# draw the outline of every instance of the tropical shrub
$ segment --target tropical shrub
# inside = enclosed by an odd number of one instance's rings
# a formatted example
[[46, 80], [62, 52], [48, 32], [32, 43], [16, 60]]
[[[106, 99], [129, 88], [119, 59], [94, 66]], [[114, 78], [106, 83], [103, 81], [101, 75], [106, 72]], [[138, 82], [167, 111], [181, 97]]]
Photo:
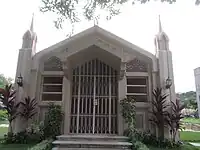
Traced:
[[11, 134], [13, 132], [12, 129], [12, 121], [17, 117], [18, 113], [19, 103], [16, 103], [15, 100], [15, 95], [16, 91], [13, 90], [12, 85], [11, 83], [10, 85], [6, 85], [4, 89], [2, 88], [0, 88], [0, 101], [2, 102], [3, 106], [3, 107], [7, 112], [7, 118], [9, 122], [10, 126], [10, 130]]
[[171, 112], [168, 112], [168, 114], [166, 118], [165, 119], [169, 128], [170, 128], [170, 133], [172, 137], [172, 141], [173, 139], [174, 143], [178, 132], [178, 130], [183, 128], [183, 126], [181, 122], [181, 119], [185, 118], [184, 117], [182, 113], [181, 113], [185, 106], [181, 104], [179, 100], [177, 98], [175, 102], [171, 101]]
[[146, 145], [160, 148], [173, 148], [178, 147], [182, 144], [178, 142], [174, 142], [170, 140], [157, 137], [154, 135], [149, 132], [151, 131], [141, 131], [135, 130], [134, 132], [126, 130], [126, 134], [125, 135], [129, 137], [130, 137], [130, 139], [133, 144], [138, 141], [139, 141]]
[[136, 122], [135, 121], [136, 112], [135, 111], [135, 101], [132, 97], [129, 97], [122, 99], [120, 102], [121, 109], [122, 115], [125, 121], [128, 125], [128, 129], [126, 129], [124, 133], [126, 136], [130, 137], [130, 142], [134, 145], [131, 147], [135, 150], [149, 150], [146, 145], [141, 142], [142, 141], [137, 141], [137, 140], [134, 133], [136, 132], [135, 125]]
[[45, 138], [47, 138], [51, 137], [55, 138], [56, 136], [61, 134], [61, 126], [63, 119], [64, 113], [63, 113], [60, 105], [55, 105], [52, 103], [50, 103], [48, 107], [48, 110], [46, 114], [45, 113], [44, 128], [44, 134]]
[[25, 144], [36, 143], [40, 142], [45, 139], [44, 138], [43, 126], [36, 124], [32, 124], [27, 128], [26, 129], [26, 130], [14, 134], [9, 132], [8, 134], [4, 135], [4, 138], [3, 143], [7, 143], [8, 144], [12, 143], [19, 144]]
[[12, 143], [19, 144], [26, 144], [37, 143], [41, 141], [42, 139], [42, 137], [40, 133], [31, 133], [25, 131], [19, 132], [15, 134], [9, 132], [9, 133], [5, 135], [3, 140], [5, 141], [2, 143], [9, 144], [14, 144]]
[[44, 140], [31, 148], [28, 148], [28, 150], [52, 150], [53, 146], [52, 145], [53, 140], [51, 139], [48, 139]]
[[29, 119], [32, 119], [33, 118], [36, 113], [37, 115], [37, 103], [36, 99], [31, 99], [29, 96], [27, 97], [22, 101], [20, 103], [21, 108], [19, 112], [19, 115], [24, 118], [27, 124], [26, 127], [27, 127]]
[[157, 88], [151, 93], [153, 93], [152, 106], [152, 118], [149, 120], [157, 126], [158, 131], [158, 135], [159, 137], [164, 139], [164, 131], [165, 121], [165, 117], [166, 117], [168, 113], [167, 109], [169, 105], [167, 104], [166, 103], [166, 99], [168, 95], [162, 93], [162, 88]]
[[146, 145], [139, 141], [135, 141], [137, 142], [134, 142], [133, 146], [133, 150], [149, 150], [149, 149]]

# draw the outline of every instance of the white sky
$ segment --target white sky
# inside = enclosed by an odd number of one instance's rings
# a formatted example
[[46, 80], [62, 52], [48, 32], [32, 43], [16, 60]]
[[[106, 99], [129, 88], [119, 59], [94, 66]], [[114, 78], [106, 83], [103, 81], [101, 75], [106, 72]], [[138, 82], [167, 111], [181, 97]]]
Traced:
[[[200, 35], [200, 6], [195, 6], [193, 0], [179, 0], [176, 4], [171, 5], [158, 2], [154, 2], [143, 5], [138, 4], [133, 6], [126, 6], [121, 14], [110, 21], [100, 21], [99, 26], [147, 50], [154, 53], [154, 37], [158, 30], [158, 15], [160, 14], [164, 31], [167, 33], [170, 39], [170, 50], [172, 51], [173, 57], [176, 92], [185, 92], [191, 90], [195, 90], [194, 77], [193, 69], [200, 66], [200, 45], [199, 41]], [[39, 5], [41, 0], [14, 0], [12, 1], [2, 1], [0, 7], [0, 16], [1, 20], [0, 27], [0, 45], [1, 59], [0, 72], [7, 76], [14, 78], [17, 64], [18, 51], [21, 47], [23, 34], [30, 26], [33, 11], [35, 15], [34, 29], [38, 35], [37, 52], [66, 38], [69, 28], [67, 25], [63, 28], [66, 30], [58, 30], [54, 27], [52, 15], [39, 12]], [[81, 32], [81, 31], [92, 26], [94, 22], [82, 22], [75, 26], [75, 33]]]

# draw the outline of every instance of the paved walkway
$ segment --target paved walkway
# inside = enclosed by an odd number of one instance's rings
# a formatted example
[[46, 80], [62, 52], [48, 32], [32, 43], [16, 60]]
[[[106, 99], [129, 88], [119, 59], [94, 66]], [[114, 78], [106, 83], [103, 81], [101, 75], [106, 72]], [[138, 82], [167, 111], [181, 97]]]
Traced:
[[10, 125], [6, 124], [0, 124], [0, 127], [8, 127]]
[[200, 143], [191, 143], [191, 142], [189, 143], [195, 146], [200, 147]]

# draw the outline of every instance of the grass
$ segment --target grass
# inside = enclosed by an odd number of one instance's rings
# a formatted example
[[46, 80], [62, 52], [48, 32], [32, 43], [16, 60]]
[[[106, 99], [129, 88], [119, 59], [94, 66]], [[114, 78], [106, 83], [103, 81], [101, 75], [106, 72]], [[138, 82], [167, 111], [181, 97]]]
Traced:
[[0, 138], [1, 138], [7, 133], [8, 129], [7, 127], [0, 127]]
[[26, 150], [31, 147], [34, 145], [32, 144], [9, 144], [3, 145], [5, 144], [0, 144], [0, 150]]
[[169, 148], [164, 149], [162, 148], [158, 148], [150, 147], [150, 150], [200, 150], [200, 147], [196, 147], [190, 144], [186, 144], [182, 145], [182, 146], [178, 148], [168, 149]]
[[193, 142], [200, 142], [200, 132], [185, 131], [181, 131], [180, 134], [180, 138], [182, 141]]
[[182, 122], [185, 123], [200, 124], [200, 119], [194, 118], [186, 118], [182, 119]]
[[[36, 144], [0, 144], [0, 150], [26, 150]], [[0, 139], [2, 139], [5, 133], [6, 134], [8, 130], [8, 128], [6, 127], [0, 127]]]

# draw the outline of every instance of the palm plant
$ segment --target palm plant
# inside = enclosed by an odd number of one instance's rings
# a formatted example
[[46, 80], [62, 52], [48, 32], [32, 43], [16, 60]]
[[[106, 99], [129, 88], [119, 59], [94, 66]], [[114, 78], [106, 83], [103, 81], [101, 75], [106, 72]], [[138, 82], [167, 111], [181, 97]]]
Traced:
[[20, 104], [22, 107], [20, 113], [19, 111], [19, 115], [23, 117], [26, 121], [27, 123], [28, 121], [28, 120], [33, 118], [33, 117], [37, 112], [37, 102], [35, 98], [33, 99], [32, 100], [29, 96], [24, 99], [24, 100], [20, 102]]
[[13, 132], [12, 130], [12, 126], [11, 124], [13, 120], [17, 117], [18, 113], [17, 111], [19, 106], [19, 103], [16, 103], [15, 100], [15, 93], [17, 92], [12, 89], [12, 84], [9, 85], [6, 85], [5, 88], [0, 88], [0, 100], [2, 103], [3, 107], [7, 112], [7, 116], [10, 126], [10, 130], [11, 134]]
[[176, 99], [176, 101], [175, 102], [171, 101], [171, 112], [168, 112], [168, 114], [166, 120], [167, 123], [169, 128], [170, 128], [170, 132], [172, 137], [172, 139], [175, 143], [176, 136], [179, 129], [182, 129], [182, 126], [181, 119], [184, 118], [182, 112], [182, 111], [185, 107], [186, 106], [182, 104], [181, 105], [180, 100]]
[[162, 93], [162, 88], [157, 88], [151, 93], [153, 93], [153, 97], [154, 97], [152, 101], [152, 118], [149, 120], [157, 126], [158, 130], [158, 135], [160, 138], [164, 138], [164, 133], [165, 119], [164, 119], [166, 116], [168, 114], [166, 109], [167, 109], [169, 105], [167, 104], [166, 103], [168, 95]]

